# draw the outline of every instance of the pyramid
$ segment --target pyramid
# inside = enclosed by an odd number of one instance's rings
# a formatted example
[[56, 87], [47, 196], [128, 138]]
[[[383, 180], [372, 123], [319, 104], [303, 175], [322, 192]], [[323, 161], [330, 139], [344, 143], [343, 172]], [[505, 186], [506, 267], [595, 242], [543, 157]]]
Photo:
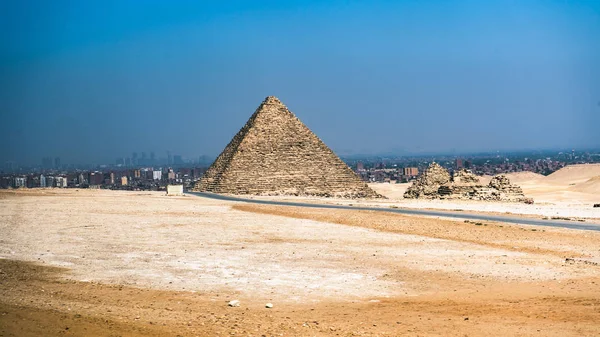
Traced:
[[270, 96], [265, 99], [243, 127], [233, 138], [200, 180], [195, 184], [194, 190], [229, 194], [273, 195], [289, 195], [352, 198], [379, 198], [383, 197], [370, 188], [276, 97]]

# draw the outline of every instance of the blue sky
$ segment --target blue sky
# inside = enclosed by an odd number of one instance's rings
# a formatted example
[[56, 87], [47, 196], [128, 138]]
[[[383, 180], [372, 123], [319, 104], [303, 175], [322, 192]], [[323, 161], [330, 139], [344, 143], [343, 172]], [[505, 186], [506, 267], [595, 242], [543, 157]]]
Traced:
[[331, 148], [340, 154], [393, 152], [400, 153], [485, 151], [566, 147], [600, 147], [600, 2], [594, 1], [217, 1], [6, 1], [0, 2], [0, 114], [0, 161], [13, 160], [22, 163], [39, 163], [43, 156], [59, 156], [67, 163], [108, 162], [136, 151], [154, 152], [165, 157], [167, 149], [193, 159], [202, 154], [217, 155], [267, 95], [276, 95]]

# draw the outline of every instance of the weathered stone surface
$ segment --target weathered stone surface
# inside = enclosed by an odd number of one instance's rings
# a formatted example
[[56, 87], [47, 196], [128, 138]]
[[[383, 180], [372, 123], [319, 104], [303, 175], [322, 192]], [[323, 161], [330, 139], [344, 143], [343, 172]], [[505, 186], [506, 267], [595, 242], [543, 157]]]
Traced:
[[446, 199], [473, 199], [473, 198], [483, 186], [477, 185], [465, 185], [447, 184], [439, 187], [437, 193], [439, 198]]
[[470, 171], [466, 169], [461, 169], [454, 172], [452, 178], [452, 182], [456, 184], [479, 184], [480, 182], [479, 178], [474, 174]]
[[447, 170], [442, 167], [433, 161], [428, 167], [414, 182], [412, 186], [408, 188], [404, 194], [404, 198], [436, 198], [439, 187], [450, 182], [450, 175]]
[[494, 177], [487, 186], [481, 185], [478, 177], [469, 171], [464, 169], [455, 172], [451, 178], [447, 171], [437, 164], [432, 163], [426, 171], [413, 184], [406, 192], [404, 198], [428, 198], [474, 200], [491, 201], [504, 201], [533, 203], [533, 200], [525, 197], [522, 190], [519, 186], [511, 184], [509, 180], [506, 176], [502, 175]]
[[370, 188], [309, 129], [275, 97], [269, 96], [262, 103], [240, 131], [235, 136], [195, 186], [194, 190], [233, 194], [310, 196], [352, 198], [384, 198]]
[[512, 193], [517, 193], [522, 194], [522, 190], [519, 186], [511, 184], [510, 180], [504, 175], [499, 175], [492, 178], [489, 184], [489, 187], [494, 188], [500, 191]]
[[530, 203], [526, 199], [520, 186], [512, 184], [508, 178], [504, 175], [500, 175], [492, 178], [488, 186], [490, 188], [496, 190], [498, 200], [507, 201], [526, 202]]

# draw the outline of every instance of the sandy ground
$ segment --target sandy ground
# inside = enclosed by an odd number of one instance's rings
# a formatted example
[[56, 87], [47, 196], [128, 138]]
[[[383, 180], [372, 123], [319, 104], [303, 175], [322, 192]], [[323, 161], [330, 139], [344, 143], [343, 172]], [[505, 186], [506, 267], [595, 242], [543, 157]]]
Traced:
[[[54, 189], [56, 190], [0, 191], [0, 336], [66, 335], [259, 335], [536, 335], [555, 336], [600, 334], [600, 233], [494, 223], [473, 223], [367, 212], [252, 205], [193, 197], [167, 197], [159, 193]], [[238, 298], [242, 304], [239, 308], [227, 308], [227, 301]], [[274, 309], [263, 308], [266, 302], [274, 303]]]

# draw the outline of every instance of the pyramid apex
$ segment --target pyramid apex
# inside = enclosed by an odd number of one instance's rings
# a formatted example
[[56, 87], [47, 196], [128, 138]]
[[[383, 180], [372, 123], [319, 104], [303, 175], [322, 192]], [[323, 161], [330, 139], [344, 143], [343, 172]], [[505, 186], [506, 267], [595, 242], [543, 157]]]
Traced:
[[263, 104], [282, 104], [282, 103], [277, 97], [273, 96], [267, 96], [263, 102]]

